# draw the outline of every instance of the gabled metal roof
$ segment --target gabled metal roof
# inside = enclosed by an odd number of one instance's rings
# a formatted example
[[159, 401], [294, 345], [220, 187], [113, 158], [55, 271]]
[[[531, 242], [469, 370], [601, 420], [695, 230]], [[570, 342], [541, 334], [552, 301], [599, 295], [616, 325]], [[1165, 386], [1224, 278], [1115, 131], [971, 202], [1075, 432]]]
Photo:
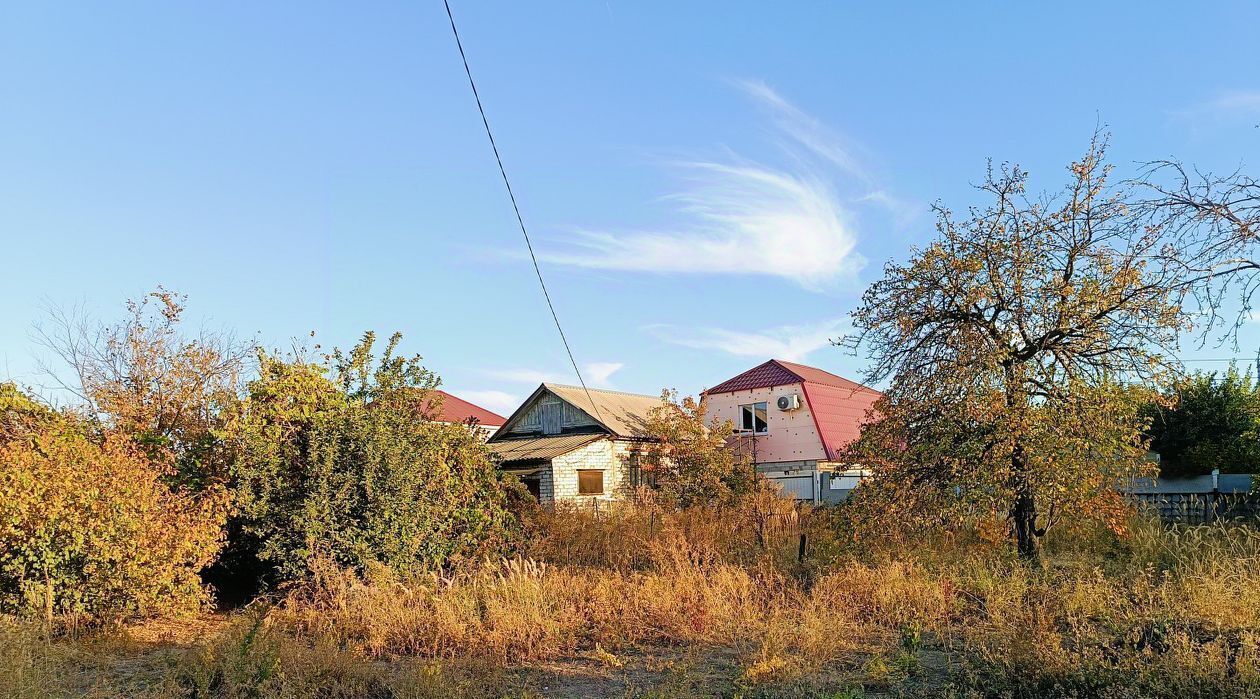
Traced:
[[612, 436], [629, 439], [647, 438], [646, 428], [648, 419], [652, 410], [663, 405], [661, 397], [598, 389], [586, 390], [581, 387], [550, 383], [543, 383], [507, 418], [503, 427], [490, 439], [491, 443], [507, 440], [514, 424], [545, 393], [550, 393], [582, 411]]
[[[435, 389], [433, 393], [441, 396], [441, 406], [433, 420], [452, 423], [464, 423], [474, 418], [479, 425], [486, 427], [499, 427], [505, 423], [505, 418], [493, 412], [469, 402], [440, 389]], [[426, 411], [430, 408], [433, 401], [426, 404]]]
[[647, 436], [646, 427], [651, 411], [663, 405], [661, 397], [598, 389], [586, 390], [579, 386], [544, 383], [543, 387], [565, 401], [577, 407], [600, 423], [616, 436], [626, 438], [642, 438]]
[[862, 424], [867, 421], [869, 412], [882, 394], [874, 389], [823, 370], [787, 361], [772, 359], [704, 391], [703, 395], [707, 396], [756, 389], [798, 385], [815, 423], [821, 444], [828, 460], [838, 459], [845, 447], [859, 436]]
[[704, 395], [709, 395], [761, 388], [783, 386], [801, 382], [811, 383], [858, 392], [867, 392], [879, 395], [879, 392], [856, 382], [817, 368], [782, 360], [772, 359], [704, 391]]

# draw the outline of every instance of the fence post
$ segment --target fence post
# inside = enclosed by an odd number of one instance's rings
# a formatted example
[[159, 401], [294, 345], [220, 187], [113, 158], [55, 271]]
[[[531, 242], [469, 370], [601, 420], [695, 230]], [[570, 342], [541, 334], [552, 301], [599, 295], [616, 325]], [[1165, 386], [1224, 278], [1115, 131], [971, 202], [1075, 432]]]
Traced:
[[802, 532], [800, 535], [798, 551], [798, 563], [803, 563], [806, 554], [807, 544], [807, 533]]

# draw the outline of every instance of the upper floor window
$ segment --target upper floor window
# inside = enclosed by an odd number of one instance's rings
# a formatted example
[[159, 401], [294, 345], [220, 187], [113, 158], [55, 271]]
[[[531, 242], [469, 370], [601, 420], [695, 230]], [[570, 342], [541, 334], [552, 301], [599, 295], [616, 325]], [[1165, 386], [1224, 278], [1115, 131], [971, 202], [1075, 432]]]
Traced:
[[768, 434], [767, 411], [767, 402], [761, 402], [757, 403], [740, 405], [740, 421], [739, 426], [741, 431], [757, 434]]

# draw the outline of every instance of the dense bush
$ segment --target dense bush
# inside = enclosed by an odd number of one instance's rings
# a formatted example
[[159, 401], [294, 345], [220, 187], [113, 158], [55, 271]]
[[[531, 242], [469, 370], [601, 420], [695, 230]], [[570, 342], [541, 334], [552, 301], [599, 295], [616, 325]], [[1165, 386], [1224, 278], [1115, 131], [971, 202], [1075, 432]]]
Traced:
[[1260, 470], [1260, 390], [1251, 378], [1232, 368], [1223, 375], [1203, 372], [1180, 380], [1170, 390], [1162, 403], [1148, 406], [1145, 411], [1150, 420], [1151, 449], [1161, 455], [1161, 474], [1167, 477], [1205, 475], [1215, 468], [1228, 473], [1252, 473]]
[[480, 438], [465, 426], [431, 422], [436, 377], [422, 368], [416, 358], [396, 358], [397, 334], [377, 364], [371, 334], [347, 355], [334, 354], [329, 365], [262, 356], [259, 378], [250, 383], [243, 411], [229, 429], [239, 452], [233, 472], [242, 530], [259, 543], [258, 558], [273, 566], [279, 581], [306, 579], [311, 559], [326, 558], [362, 571], [375, 562], [399, 571], [434, 568], [499, 550], [512, 526], [504, 488]]
[[6, 423], [13, 428], [0, 446], [0, 606], [10, 611], [36, 612], [49, 618], [62, 614], [95, 619], [196, 609], [207, 597], [197, 573], [214, 558], [219, 548], [227, 498], [222, 488], [208, 488], [196, 495], [172, 487], [167, 483], [174, 470], [170, 458], [156, 458], [125, 435], [110, 433], [99, 439], [91, 437], [73, 418], [42, 409], [22, 410], [14, 391], [7, 389]]

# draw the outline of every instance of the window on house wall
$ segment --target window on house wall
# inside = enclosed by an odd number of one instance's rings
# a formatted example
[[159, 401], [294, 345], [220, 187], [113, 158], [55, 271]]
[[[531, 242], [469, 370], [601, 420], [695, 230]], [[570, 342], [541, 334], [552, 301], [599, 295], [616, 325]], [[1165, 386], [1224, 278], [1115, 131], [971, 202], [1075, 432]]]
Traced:
[[757, 403], [740, 405], [740, 430], [757, 434], [766, 434], [768, 431], [767, 414], [767, 402], [759, 402]]
[[578, 481], [578, 495], [602, 495], [604, 492], [604, 486], [603, 481], [604, 473], [602, 470], [586, 469], [580, 469], [577, 471]]
[[649, 470], [645, 471], [642, 465], [641, 454], [637, 451], [633, 451], [627, 456], [627, 461], [630, 485], [633, 487], [656, 487], [656, 475], [654, 471]]

